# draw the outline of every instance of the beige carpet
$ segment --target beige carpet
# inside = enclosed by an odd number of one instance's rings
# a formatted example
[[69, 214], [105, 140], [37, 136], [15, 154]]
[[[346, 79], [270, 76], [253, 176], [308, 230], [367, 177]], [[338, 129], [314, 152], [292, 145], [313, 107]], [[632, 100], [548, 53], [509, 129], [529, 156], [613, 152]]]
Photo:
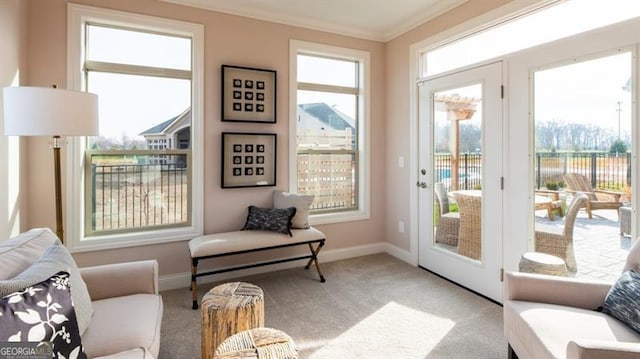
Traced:
[[[327, 283], [319, 283], [315, 272], [298, 268], [254, 276], [240, 279], [261, 286], [265, 294], [265, 325], [288, 333], [294, 340], [299, 350], [300, 358], [319, 359], [383, 358], [387, 359], [458, 358], [490, 359], [505, 358], [507, 346], [502, 333], [502, 308], [495, 304], [421, 269], [413, 267], [386, 254], [379, 254], [322, 264]], [[200, 358], [200, 324], [199, 311], [192, 311], [189, 289], [162, 292], [165, 306], [159, 359], [177, 359]], [[201, 285], [200, 298], [207, 291], [219, 283]]]

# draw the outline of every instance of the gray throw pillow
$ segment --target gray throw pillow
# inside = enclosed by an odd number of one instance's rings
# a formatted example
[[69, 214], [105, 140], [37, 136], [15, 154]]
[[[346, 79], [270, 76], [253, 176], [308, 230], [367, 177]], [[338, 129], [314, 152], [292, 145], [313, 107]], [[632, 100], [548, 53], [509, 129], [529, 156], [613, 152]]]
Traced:
[[81, 276], [76, 264], [68, 250], [58, 241], [55, 242], [32, 265], [12, 279], [6, 280], [0, 280], [0, 297], [23, 289], [43, 281], [57, 273], [63, 271], [70, 274], [70, 286], [72, 298], [80, 334], [82, 335], [89, 325], [93, 312], [91, 300], [86, 285]]
[[243, 230], [261, 230], [277, 232], [293, 236], [290, 230], [291, 226], [291, 220], [295, 214], [297, 208], [293, 207], [284, 209], [266, 208], [261, 208], [254, 206], [249, 206], [247, 219]]
[[603, 307], [603, 312], [616, 318], [624, 323], [640, 334], [640, 274], [632, 269], [623, 273], [613, 286], [612, 286], [605, 299]]
[[277, 190], [273, 192], [273, 207], [281, 209], [292, 207], [296, 207], [296, 213], [292, 220], [291, 228], [302, 229], [306, 229], [310, 228], [309, 217], [312, 204], [314, 200], [314, 195], [305, 195], [293, 193], [278, 191]]

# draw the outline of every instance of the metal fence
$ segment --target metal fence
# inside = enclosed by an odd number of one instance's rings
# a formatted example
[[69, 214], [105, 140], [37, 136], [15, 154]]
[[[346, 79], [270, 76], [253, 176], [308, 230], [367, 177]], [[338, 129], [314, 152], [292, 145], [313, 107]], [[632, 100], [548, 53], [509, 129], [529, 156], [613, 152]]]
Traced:
[[631, 182], [631, 153], [616, 154], [601, 152], [564, 152], [560, 153], [536, 153], [536, 189], [544, 188], [549, 184], [557, 183], [562, 187], [563, 179], [563, 175], [567, 173], [577, 173], [585, 175], [591, 182], [592, 187], [596, 187], [604, 189], [621, 190], [626, 186], [630, 186]]
[[482, 153], [465, 153], [459, 155], [458, 162], [458, 188], [453, 188], [451, 176], [451, 164], [452, 158], [451, 154], [436, 154], [434, 157], [435, 182], [443, 182], [447, 191], [456, 190], [481, 189], [482, 173]]
[[[551, 153], [541, 152], [536, 154], [535, 161], [535, 171], [536, 189], [546, 188], [548, 184], [563, 186], [563, 175], [567, 173], [581, 173], [591, 180], [592, 186], [604, 189], [621, 190], [626, 186], [631, 186], [631, 153], [615, 154], [603, 152], [573, 152]], [[459, 154], [458, 164], [459, 176], [457, 189], [478, 189], [481, 187], [482, 173], [482, 154], [474, 153]], [[435, 182], [443, 182], [448, 192], [457, 188], [452, 188], [451, 169], [451, 163], [452, 159], [450, 154], [436, 154], [434, 160]]]
[[[137, 156], [137, 160], [142, 163], [133, 163], [111, 160], [109, 164], [90, 163], [88, 175], [89, 179], [87, 211], [90, 219], [86, 226], [87, 234], [97, 234], [124, 231], [138, 230], [150, 227], [165, 227], [189, 224], [190, 191], [189, 186], [189, 170], [186, 165], [187, 159], [185, 155], [164, 155], [161, 162], [158, 155]], [[105, 155], [99, 155], [100, 159]]]

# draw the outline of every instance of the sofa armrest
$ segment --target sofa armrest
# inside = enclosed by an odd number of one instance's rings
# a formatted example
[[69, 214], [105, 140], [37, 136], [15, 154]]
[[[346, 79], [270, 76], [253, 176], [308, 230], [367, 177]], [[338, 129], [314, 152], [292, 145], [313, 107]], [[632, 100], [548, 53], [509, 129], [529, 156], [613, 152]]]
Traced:
[[572, 278], [554, 276], [538, 274], [514, 272], [505, 273], [504, 300], [511, 300], [537, 302], [561, 305], [593, 310], [602, 305], [607, 294], [612, 284], [604, 282], [589, 281]]
[[640, 343], [626, 342], [603, 341], [582, 339], [580, 340], [570, 341], [567, 347], [567, 359], [635, 359], [640, 358]]
[[95, 300], [128, 295], [135, 294], [158, 294], [158, 264], [156, 260], [149, 260], [145, 261], [140, 261], [103, 265], [91, 267], [80, 268], [81, 275], [87, 286], [91, 299]]

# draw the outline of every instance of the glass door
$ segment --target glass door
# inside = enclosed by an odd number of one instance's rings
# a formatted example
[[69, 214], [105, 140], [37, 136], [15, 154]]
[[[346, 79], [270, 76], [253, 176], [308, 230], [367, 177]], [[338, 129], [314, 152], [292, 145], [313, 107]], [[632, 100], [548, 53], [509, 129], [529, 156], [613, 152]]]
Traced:
[[[585, 59], [573, 59], [563, 64], [535, 69], [532, 73], [534, 132], [535, 136], [534, 223], [535, 233], [530, 248], [563, 258], [572, 276], [616, 281], [624, 265], [631, 242], [632, 198], [632, 117], [633, 91], [632, 80], [634, 57], [632, 50], [619, 50], [614, 53], [609, 53]], [[587, 198], [580, 204], [573, 204], [578, 192], [585, 193]], [[565, 245], [557, 246], [562, 241]]]
[[501, 301], [500, 269], [502, 265], [502, 192], [501, 187], [502, 165], [502, 63], [492, 64], [421, 82], [419, 86], [419, 158], [420, 172], [418, 176], [419, 198], [419, 265], [479, 293], [497, 301]]

